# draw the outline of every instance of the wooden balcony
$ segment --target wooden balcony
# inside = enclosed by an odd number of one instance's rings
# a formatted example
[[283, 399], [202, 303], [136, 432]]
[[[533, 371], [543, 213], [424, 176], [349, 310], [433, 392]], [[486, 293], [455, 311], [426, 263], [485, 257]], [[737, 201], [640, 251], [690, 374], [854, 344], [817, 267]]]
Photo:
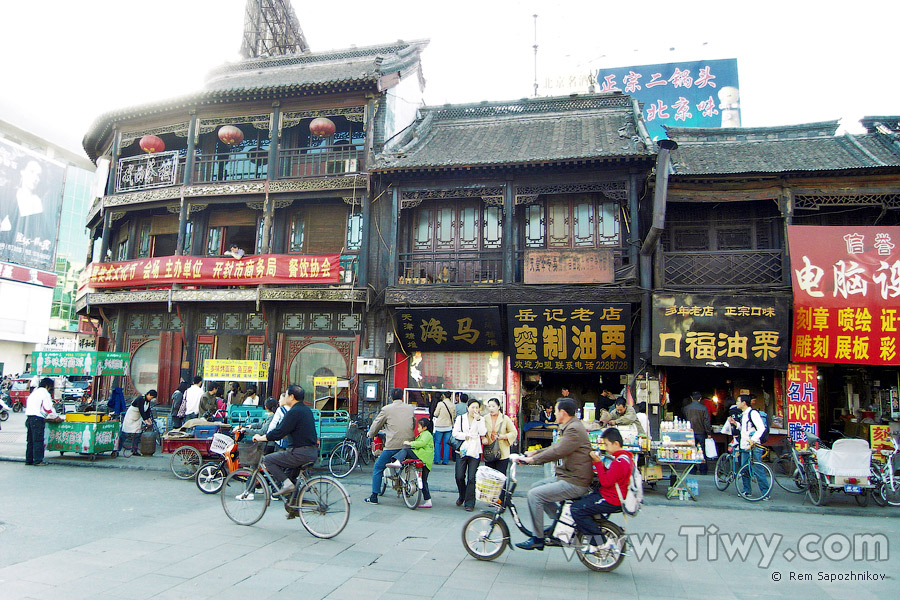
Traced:
[[737, 286], [753, 286], [780, 285], [784, 283], [783, 266], [784, 254], [783, 250], [744, 250], [746, 251], [661, 252], [658, 267], [658, 287], [685, 286], [711, 288], [729, 288]]
[[502, 251], [488, 252], [418, 253], [405, 253], [400, 255], [400, 259], [398, 285], [437, 284], [495, 284], [503, 282], [502, 265]]

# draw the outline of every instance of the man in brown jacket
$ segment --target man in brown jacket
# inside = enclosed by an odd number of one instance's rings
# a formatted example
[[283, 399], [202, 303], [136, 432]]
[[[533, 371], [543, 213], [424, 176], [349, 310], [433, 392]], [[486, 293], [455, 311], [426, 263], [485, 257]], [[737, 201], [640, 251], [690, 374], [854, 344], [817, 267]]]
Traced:
[[392, 461], [395, 455], [404, 448], [403, 443], [414, 439], [414, 427], [415, 421], [414, 406], [403, 402], [403, 390], [399, 388], [394, 388], [391, 393], [392, 403], [384, 406], [373, 422], [367, 434], [369, 438], [374, 438], [383, 427], [385, 431], [385, 444], [383, 450], [374, 464], [372, 480], [372, 494], [364, 500], [369, 503], [377, 504], [382, 483], [385, 466]]
[[563, 465], [556, 468], [556, 476], [539, 481], [530, 489], [527, 495], [528, 505], [533, 524], [533, 536], [525, 542], [515, 544], [520, 548], [528, 550], [544, 550], [544, 537], [550, 533], [543, 529], [544, 513], [554, 519], [559, 506], [555, 503], [568, 499], [576, 499], [588, 493], [593, 476], [590, 440], [581, 419], [575, 418], [576, 408], [575, 402], [570, 398], [558, 398], [555, 409], [556, 419], [559, 426], [557, 442], [548, 448], [537, 451], [528, 451], [521, 462], [532, 464], [541, 464], [561, 459]]

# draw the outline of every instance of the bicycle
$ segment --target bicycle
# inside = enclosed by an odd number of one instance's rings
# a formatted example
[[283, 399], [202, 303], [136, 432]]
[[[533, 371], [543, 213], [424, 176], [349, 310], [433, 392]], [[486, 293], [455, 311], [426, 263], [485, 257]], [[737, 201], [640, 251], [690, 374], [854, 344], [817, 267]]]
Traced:
[[[215, 494], [221, 489], [225, 479], [229, 474], [240, 467], [238, 443], [243, 438], [243, 430], [237, 426], [233, 432], [233, 439], [224, 434], [216, 433], [210, 445], [210, 452], [221, 455], [222, 459], [217, 462], [204, 464], [198, 469], [194, 478], [197, 486], [204, 494]], [[245, 460], [249, 459], [253, 463], [255, 457], [245, 456]], [[251, 446], [251, 452], [263, 449]]]
[[379, 495], [384, 496], [389, 480], [398, 497], [402, 497], [405, 505], [413, 511], [420, 505], [422, 494], [422, 469], [425, 465], [421, 460], [413, 459], [407, 459], [402, 464], [401, 468], [386, 466]]
[[371, 457], [371, 445], [366, 435], [367, 428], [364, 429], [361, 421], [352, 422], [355, 432], [346, 439], [340, 442], [332, 451], [329, 457], [329, 471], [334, 477], [341, 478], [345, 477], [355, 469], [360, 461], [367, 466]]
[[[516, 488], [516, 459], [519, 455], [511, 455], [509, 473], [497, 502], [491, 503], [491, 510], [484, 511], [469, 518], [464, 525], [462, 531], [462, 541], [467, 553], [478, 560], [491, 561], [499, 557], [510, 543], [510, 531], [502, 516], [505, 511], [509, 510], [518, 529], [525, 535], [530, 537], [534, 535], [522, 523], [513, 500], [513, 495]], [[613, 542], [610, 548], [602, 547], [592, 551], [589, 545], [590, 537], [579, 532], [563, 520], [572, 501], [567, 499], [560, 506], [555, 520], [548, 529], [554, 531], [559, 522], [571, 532], [571, 537], [567, 540], [551, 537], [545, 537], [545, 546], [567, 548], [573, 550], [584, 565], [593, 571], [610, 572], [617, 568], [624, 560], [627, 543], [624, 529], [609, 520], [609, 514], [598, 514], [593, 516], [608, 542]]]
[[266, 512], [273, 496], [283, 502], [289, 519], [299, 517], [305, 529], [313, 536], [323, 539], [333, 538], [342, 532], [349, 520], [350, 500], [348, 493], [338, 481], [325, 475], [311, 476], [309, 472], [315, 461], [299, 466], [295, 490], [285, 497], [277, 494], [279, 488], [262, 459], [263, 452], [259, 452], [255, 466], [239, 468], [226, 477], [220, 493], [222, 505], [227, 516], [236, 524], [248, 526], [258, 522]]
[[808, 487], [807, 471], [805, 465], [806, 457], [797, 451], [796, 444], [790, 439], [785, 437], [785, 450], [777, 458], [774, 463], [777, 468], [772, 469], [775, 474], [775, 483], [785, 491], [795, 494], [801, 494], [807, 491]]
[[900, 506], [900, 476], [894, 468], [895, 457], [898, 452], [898, 443], [891, 437], [893, 450], [880, 450], [881, 455], [885, 458], [883, 462], [872, 460], [871, 469], [872, 479], [876, 485], [872, 496], [878, 506]]
[[[751, 452], [747, 464], [738, 468], [737, 443], [732, 443], [722, 455], [717, 460], [714, 473], [716, 486], [719, 491], [725, 491], [733, 481], [739, 479], [739, 483], [735, 484], [740, 497], [751, 502], [759, 501], [769, 497], [772, 489], [774, 477], [770, 467], [755, 458]], [[761, 487], [756, 471], [750, 467], [762, 470], [768, 478], [768, 486]], [[744, 492], [743, 480], [749, 477], [751, 490], [748, 494]]]

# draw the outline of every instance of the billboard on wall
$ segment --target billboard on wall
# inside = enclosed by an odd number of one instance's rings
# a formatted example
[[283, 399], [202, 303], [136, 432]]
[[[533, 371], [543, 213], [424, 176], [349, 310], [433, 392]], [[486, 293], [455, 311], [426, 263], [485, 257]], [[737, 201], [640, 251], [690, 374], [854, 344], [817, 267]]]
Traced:
[[856, 226], [788, 226], [794, 305], [792, 362], [900, 365], [899, 339], [900, 317], [900, 227]]
[[643, 106], [643, 118], [651, 138], [662, 139], [667, 137], [663, 126], [676, 127], [740, 127], [740, 98], [737, 59], [718, 59], [714, 60], [690, 61], [601, 69], [597, 73], [597, 85], [600, 92], [620, 91], [637, 99]]
[[64, 165], [9, 141], [0, 139], [0, 260], [35, 268], [54, 271], [54, 261], [65, 174]]

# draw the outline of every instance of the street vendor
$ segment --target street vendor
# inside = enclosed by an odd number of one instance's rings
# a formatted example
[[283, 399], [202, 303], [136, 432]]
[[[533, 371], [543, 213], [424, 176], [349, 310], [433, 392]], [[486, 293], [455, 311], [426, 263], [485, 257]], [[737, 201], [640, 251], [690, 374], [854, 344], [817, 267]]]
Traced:
[[148, 425], [152, 425], [152, 416], [151, 407], [152, 403], [157, 397], [157, 391], [154, 389], [149, 391], [144, 395], [136, 397], [126, 412], [122, 424], [121, 431], [123, 435], [121, 439], [120, 446], [124, 446], [124, 435], [130, 435], [132, 452], [134, 456], [142, 456], [139, 450], [140, 440], [140, 435], [144, 424]]
[[53, 407], [52, 395], [54, 390], [54, 382], [52, 378], [45, 377], [39, 381], [39, 384], [27, 399], [25, 411], [26, 417], [26, 454], [25, 465], [44, 466], [44, 430], [46, 421], [60, 421], [61, 417], [56, 413]]
[[615, 403], [615, 408], [613, 412], [602, 411], [600, 418], [598, 420], [609, 426], [615, 426], [619, 427], [629, 425], [636, 425], [639, 435], [645, 435], [645, 432], [633, 407], [627, 405], [625, 398], [619, 397]]

